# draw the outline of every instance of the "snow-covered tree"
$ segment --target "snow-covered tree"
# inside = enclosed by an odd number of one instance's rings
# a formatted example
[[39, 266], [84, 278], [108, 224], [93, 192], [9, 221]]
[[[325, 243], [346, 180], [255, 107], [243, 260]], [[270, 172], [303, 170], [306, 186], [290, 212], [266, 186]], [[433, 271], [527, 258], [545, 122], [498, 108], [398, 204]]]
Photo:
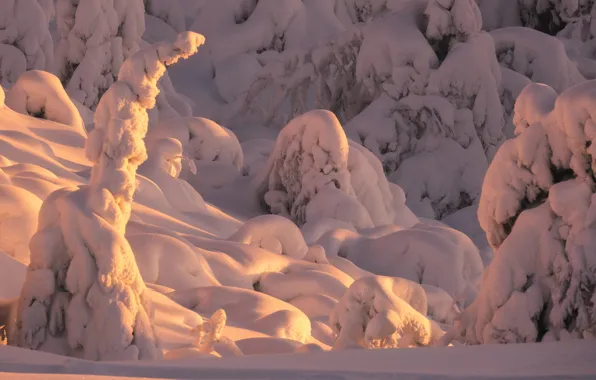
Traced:
[[143, 139], [147, 133], [148, 121], [147, 110], [155, 106], [155, 99], [158, 93], [157, 82], [166, 70], [166, 66], [195, 53], [204, 40], [202, 36], [192, 33], [184, 33], [175, 42], [156, 44], [133, 55], [122, 66], [116, 82], [109, 88], [99, 104], [95, 116], [95, 129], [90, 133], [86, 147], [87, 158], [94, 163], [89, 185], [78, 188], [66, 188], [56, 191], [47, 198], [40, 211], [39, 229], [30, 242], [31, 260], [19, 302], [16, 342], [19, 346], [70, 355], [83, 356], [90, 360], [145, 359], [160, 356], [153, 328], [143, 282], [131, 248], [124, 235], [131, 212], [132, 200], [136, 185], [135, 175], [138, 167], [147, 157]]
[[271, 213], [288, 217], [301, 227], [305, 222], [328, 218], [340, 219], [357, 227], [370, 227], [392, 223], [399, 220], [406, 224], [413, 216], [403, 203], [404, 199], [398, 198], [400, 191], [393, 191], [382, 174], [381, 166], [376, 158], [351, 145], [335, 115], [329, 111], [315, 110], [306, 113], [292, 120], [279, 134], [274, 151], [270, 155], [267, 166], [255, 180], [260, 198]]
[[16, 81], [19, 76], [26, 70], [36, 69], [49, 71], [53, 69], [53, 43], [49, 28], [49, 19], [37, 0], [4, 0], [0, 5], [0, 85], [8, 86]]
[[57, 50], [57, 72], [69, 95], [87, 107], [93, 109], [97, 107], [100, 98], [116, 79], [123, 61], [139, 50], [139, 43], [144, 30], [144, 9], [143, 0], [57, 0], [57, 22], [60, 40]]
[[572, 87], [556, 98], [554, 91], [544, 85], [530, 85], [521, 94], [515, 108], [516, 137], [504, 143], [498, 152], [486, 175], [478, 215], [490, 243], [496, 250], [494, 259], [485, 273], [478, 298], [462, 315], [453, 333], [462, 340], [472, 343], [498, 343], [525, 342], [594, 337], [596, 332], [596, 261], [594, 188], [596, 121], [596, 81], [587, 81]]
[[342, 210], [336, 210], [332, 212], [343, 212], [350, 222], [367, 225], [373, 225], [364, 208], [357, 200], [350, 182], [350, 175], [348, 169], [348, 141], [337, 119], [331, 112], [319, 110], [309, 112], [292, 120], [279, 134], [274, 152], [270, 156], [268, 167], [256, 181], [261, 188], [260, 195], [272, 213], [288, 217], [293, 220], [300, 226], [308, 220], [309, 204], [311, 212], [325, 213], [331, 210], [331, 205], [319, 210], [311, 205], [312, 200], [328, 195], [336, 197], [336, 204], [343, 204]]
[[[359, 114], [345, 125], [348, 136], [373, 152], [381, 162], [391, 181], [400, 185], [406, 193], [409, 207], [419, 215], [431, 218], [441, 218], [478, 201], [483, 175], [495, 150], [504, 139], [503, 109], [500, 98], [501, 72], [490, 35], [481, 31], [482, 21], [479, 10], [474, 1], [464, 0], [450, 1], [408, 2], [385, 18], [365, 29], [356, 69], [357, 79], [375, 100]], [[419, 21], [423, 16], [428, 21], [424, 30]]]

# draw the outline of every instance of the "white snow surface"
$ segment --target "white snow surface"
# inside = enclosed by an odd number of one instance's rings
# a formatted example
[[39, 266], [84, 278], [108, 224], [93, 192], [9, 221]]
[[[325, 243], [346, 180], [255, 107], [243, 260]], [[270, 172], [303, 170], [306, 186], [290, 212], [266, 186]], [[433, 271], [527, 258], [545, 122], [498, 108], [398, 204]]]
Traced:
[[[8, 0], [0, 8], [0, 103], [0, 377], [12, 378], [259, 378], [458, 378], [595, 378], [596, 368], [591, 353], [596, 330], [594, 215], [594, 82], [596, 62], [592, 16], [596, 8], [592, 0], [182, 0], [34, 0]], [[489, 343], [527, 343], [519, 345], [462, 347]], [[50, 33], [57, 45], [55, 58]]]

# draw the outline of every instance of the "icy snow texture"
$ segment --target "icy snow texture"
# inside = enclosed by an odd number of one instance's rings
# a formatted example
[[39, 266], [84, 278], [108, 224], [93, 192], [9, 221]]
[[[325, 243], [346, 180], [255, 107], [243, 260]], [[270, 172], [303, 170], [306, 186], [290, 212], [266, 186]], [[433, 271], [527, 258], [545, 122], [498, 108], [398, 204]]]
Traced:
[[57, 5], [57, 23], [60, 39], [56, 54], [57, 60], [57, 71], [69, 95], [87, 107], [93, 109], [97, 107], [100, 98], [115, 81], [123, 62], [139, 49], [139, 42], [144, 30], [144, 8], [142, 0], [58, 0]]
[[530, 342], [544, 340], [593, 337], [596, 330], [596, 315], [594, 290], [596, 258], [593, 239], [594, 209], [593, 196], [594, 150], [592, 142], [596, 136], [596, 124], [593, 113], [596, 96], [596, 82], [588, 81], [572, 87], [555, 99], [554, 91], [543, 85], [531, 85], [523, 91], [516, 107], [517, 137], [502, 146], [488, 171], [479, 208], [479, 218], [490, 243], [496, 248], [495, 257], [485, 273], [478, 298], [470, 308], [465, 311], [455, 331], [463, 340], [473, 343], [489, 343]]
[[6, 86], [15, 82], [24, 71], [35, 69], [51, 71], [53, 68], [54, 51], [52, 38], [49, 29], [49, 20], [37, 0], [3, 0], [0, 6], [0, 85]]
[[50, 120], [70, 126], [76, 131], [86, 137], [85, 126], [79, 112], [66, 93], [62, 85], [57, 77], [47, 72], [36, 70], [31, 70], [20, 76], [7, 95], [6, 103], [8, 107], [18, 112]]
[[38, 231], [30, 241], [31, 260], [19, 304], [16, 343], [23, 347], [85, 357], [92, 360], [130, 360], [156, 358], [159, 354], [150, 315], [150, 308], [145, 297], [145, 286], [131, 248], [124, 235], [126, 226], [130, 217], [137, 167], [147, 158], [143, 139], [147, 132], [148, 116], [146, 110], [155, 106], [155, 99], [158, 93], [157, 82], [165, 71], [165, 66], [194, 54], [204, 41], [202, 36], [192, 33], [180, 34], [177, 42], [157, 44], [135, 54], [123, 64], [116, 83], [109, 88], [98, 106], [95, 116], [95, 129], [90, 133], [86, 147], [87, 157], [94, 163], [89, 186], [61, 189], [51, 194], [41, 207]]

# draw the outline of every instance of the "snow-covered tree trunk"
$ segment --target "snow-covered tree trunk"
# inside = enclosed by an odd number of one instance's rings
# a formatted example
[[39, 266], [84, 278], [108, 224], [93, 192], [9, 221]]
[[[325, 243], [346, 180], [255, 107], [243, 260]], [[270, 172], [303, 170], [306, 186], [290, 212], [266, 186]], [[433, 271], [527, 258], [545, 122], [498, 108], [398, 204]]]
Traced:
[[97, 107], [94, 129], [87, 140], [86, 155], [94, 163], [89, 186], [61, 189], [50, 195], [41, 207], [38, 231], [31, 240], [31, 262], [20, 298], [15, 343], [22, 347], [84, 357], [93, 360], [150, 359], [160, 355], [152, 325], [149, 306], [145, 298], [145, 288], [131, 248], [124, 235], [131, 211], [132, 198], [136, 187], [136, 169], [147, 157], [143, 139], [146, 135], [148, 124], [147, 110], [153, 108], [159, 91], [157, 83], [168, 65], [194, 54], [204, 41], [202, 36], [192, 33], [180, 34], [177, 42], [156, 44], [136, 53], [123, 64], [117, 80], [108, 90]]
[[37, 0], [3, 0], [0, 4], [0, 85], [8, 86], [16, 81], [19, 76], [25, 71], [34, 69], [50, 71], [53, 69], [53, 42], [49, 30], [49, 19]]
[[60, 41], [57, 51], [57, 72], [69, 95], [89, 108], [95, 109], [102, 95], [116, 79], [122, 63], [139, 49], [139, 43], [144, 30], [144, 8], [142, 0], [57, 0], [57, 23], [60, 34]]

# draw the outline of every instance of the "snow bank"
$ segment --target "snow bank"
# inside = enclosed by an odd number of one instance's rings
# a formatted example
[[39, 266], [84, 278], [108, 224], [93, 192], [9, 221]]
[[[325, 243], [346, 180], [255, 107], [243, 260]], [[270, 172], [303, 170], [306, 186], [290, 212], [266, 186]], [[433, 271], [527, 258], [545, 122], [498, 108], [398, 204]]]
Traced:
[[200, 314], [210, 314], [219, 309], [225, 309], [230, 325], [239, 324], [251, 330], [260, 332], [269, 336], [294, 340], [300, 342], [305, 342], [310, 335], [311, 329], [310, 320], [300, 310], [289, 304], [262, 293], [231, 287], [220, 286], [216, 287], [205, 287], [175, 292], [167, 295], [172, 299], [187, 308], [195, 311]]
[[449, 228], [419, 224], [409, 229], [399, 229], [375, 235], [374, 231], [370, 235], [362, 234], [340, 229], [330, 231], [317, 241], [325, 250], [329, 257], [338, 256], [348, 259], [357, 266], [375, 274], [402, 278], [423, 284], [432, 285], [444, 290], [461, 305], [467, 305], [474, 300], [483, 270], [483, 265], [477, 247], [462, 233]]
[[273, 215], [264, 215], [249, 220], [234, 234], [228, 240], [245, 244], [253, 245], [275, 253], [283, 254], [298, 259], [302, 259], [308, 254], [308, 248], [298, 227], [290, 220], [286, 218]]
[[85, 137], [86, 135], [86, 129], [82, 118], [77, 109], [68, 96], [57, 77], [47, 72], [37, 70], [33, 70], [22, 74], [12, 87], [7, 96], [6, 105], [16, 111], [24, 114], [28, 114], [33, 116], [55, 121], [70, 126]]
[[[230, 181], [230, 177], [234, 177], [243, 166], [243, 151], [237, 138], [233, 132], [209, 119], [188, 117], [165, 120], [149, 130], [147, 138], [149, 146], [154, 141], [165, 138], [173, 138], [179, 140], [182, 146], [182, 155], [193, 162], [183, 162], [180, 177], [186, 180], [199, 191], [206, 187], [217, 187], [219, 182], [225, 182]], [[217, 180], [223, 177], [222, 181]]]

